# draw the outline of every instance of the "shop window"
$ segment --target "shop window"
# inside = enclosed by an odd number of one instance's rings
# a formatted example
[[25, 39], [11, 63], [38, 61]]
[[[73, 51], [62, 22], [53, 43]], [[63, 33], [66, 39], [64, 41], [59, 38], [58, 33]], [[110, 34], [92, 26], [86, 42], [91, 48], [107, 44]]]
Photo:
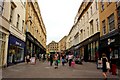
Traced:
[[23, 48], [10, 44], [9, 52], [9, 56], [8, 61], [10, 63], [14, 63], [18, 62], [23, 61], [24, 55], [24, 48]]

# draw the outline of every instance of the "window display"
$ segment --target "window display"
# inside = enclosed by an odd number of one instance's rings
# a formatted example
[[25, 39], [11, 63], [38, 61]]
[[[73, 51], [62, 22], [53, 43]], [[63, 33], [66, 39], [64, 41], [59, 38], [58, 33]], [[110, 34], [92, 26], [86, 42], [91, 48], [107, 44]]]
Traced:
[[11, 63], [13, 64], [15, 63], [22, 62], [24, 59], [24, 47], [25, 45], [23, 41], [12, 35], [10, 35], [9, 40], [9, 44], [8, 57], [8, 64], [12, 64]]

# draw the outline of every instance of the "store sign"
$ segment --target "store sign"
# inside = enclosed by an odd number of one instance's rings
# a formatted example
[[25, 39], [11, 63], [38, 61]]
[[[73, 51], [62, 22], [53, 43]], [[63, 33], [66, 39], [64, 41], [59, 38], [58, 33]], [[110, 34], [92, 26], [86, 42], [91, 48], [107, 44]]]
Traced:
[[8, 43], [15, 45], [22, 47], [26, 46], [25, 45], [23, 41], [19, 39], [14, 36], [10, 35], [10, 39], [9, 40], [10, 42]]
[[108, 39], [108, 45], [109, 45], [114, 42], [115, 42], [115, 39]]
[[16, 41], [16, 43], [14, 44], [21, 46], [22, 44]]

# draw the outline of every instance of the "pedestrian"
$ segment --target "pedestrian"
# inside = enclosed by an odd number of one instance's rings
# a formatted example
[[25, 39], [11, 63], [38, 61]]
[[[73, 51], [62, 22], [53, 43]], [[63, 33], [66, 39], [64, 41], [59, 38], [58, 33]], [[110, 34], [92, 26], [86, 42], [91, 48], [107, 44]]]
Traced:
[[103, 73], [102, 73], [105, 79], [106, 80], [107, 80], [107, 68], [106, 63], [108, 60], [108, 58], [107, 58], [105, 53], [103, 53], [102, 56], [102, 66], [103, 64], [102, 69]]
[[54, 54], [55, 65], [55, 69], [59, 68], [58, 67], [58, 57], [59, 57], [57, 53]]
[[73, 55], [70, 53], [68, 57], [69, 62], [69, 66], [71, 66], [72, 58], [73, 60]]
[[43, 52], [42, 57], [43, 63], [46, 59], [46, 57], [44, 53]]
[[66, 64], [68, 61], [68, 55], [66, 55]]
[[47, 54], [47, 59], [48, 63], [50, 60], [50, 56], [51, 55]]
[[30, 57], [28, 53], [25, 58], [27, 63], [27, 65], [30, 61]]
[[52, 66], [53, 62], [53, 57], [54, 57], [52, 53], [50, 55], [50, 66]]
[[62, 54], [62, 64], [64, 67], [65, 61], [65, 54]]
[[111, 61], [111, 69], [112, 75], [116, 75], [116, 70], [117, 66], [116, 65], [116, 61], [115, 56], [112, 56]]
[[39, 61], [41, 61], [41, 54], [39, 52]]
[[75, 66], [75, 62], [76, 61], [72, 60], [71, 65], [71, 67], [74, 67]]

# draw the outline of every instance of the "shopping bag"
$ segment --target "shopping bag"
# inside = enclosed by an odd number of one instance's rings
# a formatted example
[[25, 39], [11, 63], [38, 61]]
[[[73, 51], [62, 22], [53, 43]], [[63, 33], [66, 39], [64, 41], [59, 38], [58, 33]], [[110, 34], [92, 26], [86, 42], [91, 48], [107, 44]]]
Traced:
[[108, 62], [106, 62], [106, 68], [109, 69], [110, 69], [110, 63]]
[[75, 66], [75, 62], [73, 60], [71, 63], [71, 67], [74, 67]]
[[102, 60], [98, 60], [97, 67], [99, 69], [101, 69], [103, 67], [102, 62]]
[[60, 60], [58, 60], [58, 63], [60, 63]]

